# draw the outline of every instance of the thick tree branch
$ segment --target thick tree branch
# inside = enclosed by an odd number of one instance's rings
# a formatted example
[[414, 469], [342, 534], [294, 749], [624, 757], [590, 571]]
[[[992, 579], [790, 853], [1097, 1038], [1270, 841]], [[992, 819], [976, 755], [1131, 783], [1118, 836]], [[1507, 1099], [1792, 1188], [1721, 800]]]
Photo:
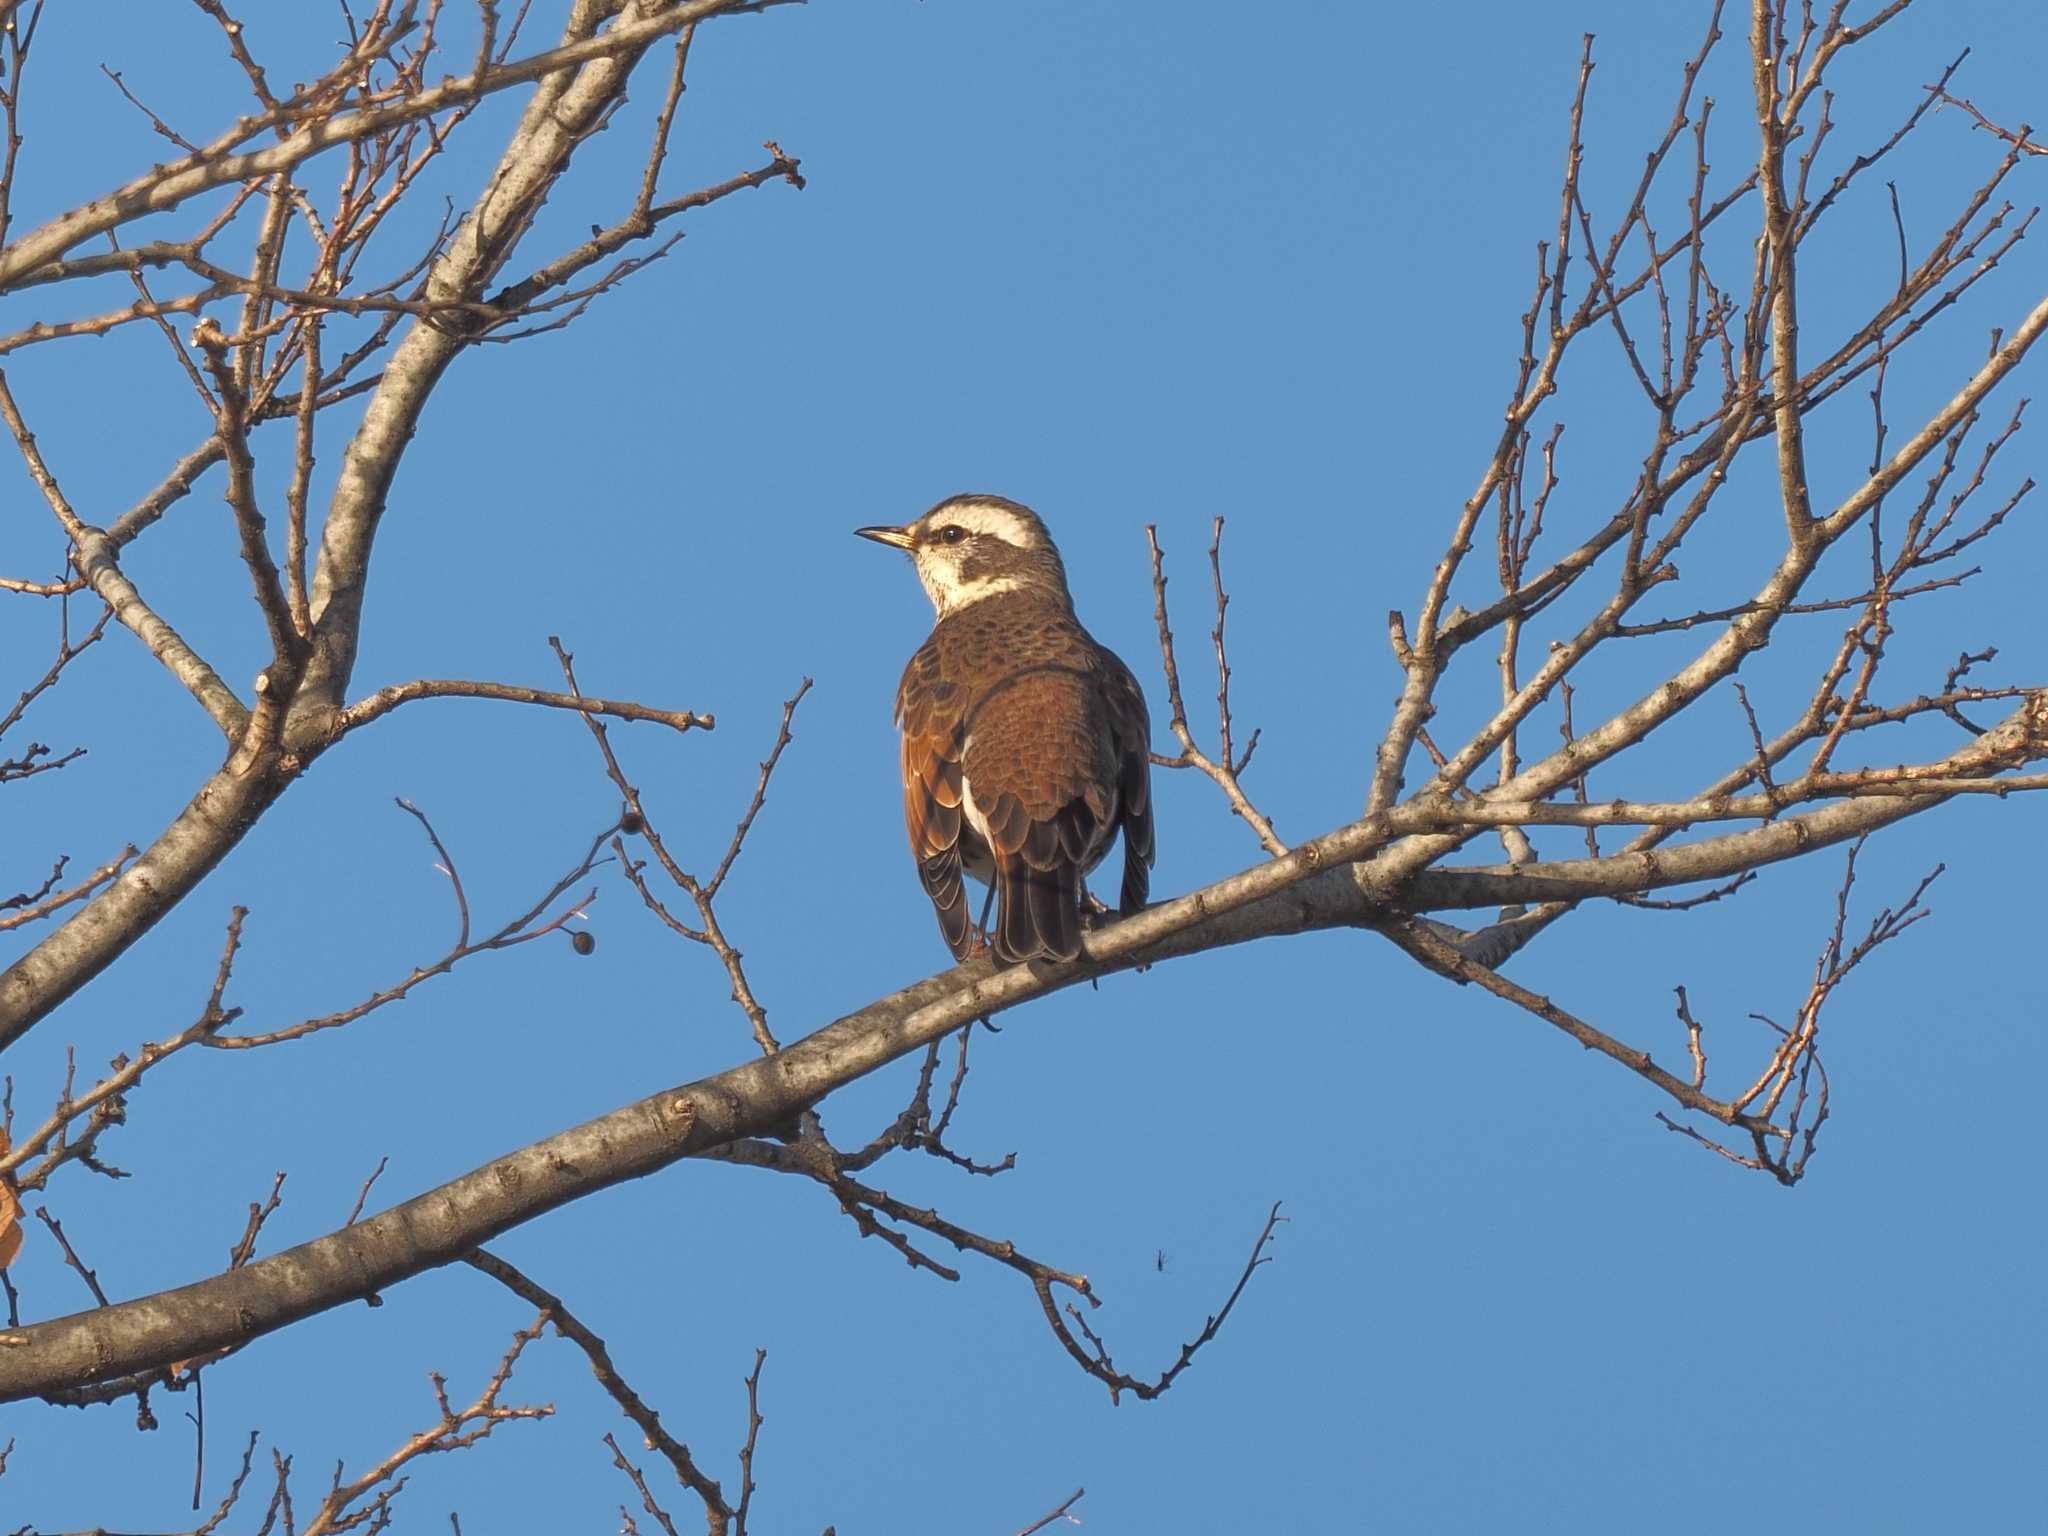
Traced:
[[[1410, 803], [1362, 819], [1221, 881], [1086, 934], [1082, 960], [1067, 966], [1019, 966], [995, 972], [986, 959], [972, 961], [873, 1002], [771, 1055], [657, 1094], [522, 1149], [378, 1215], [234, 1272], [128, 1303], [0, 1334], [0, 1401], [29, 1396], [238, 1344], [457, 1259], [511, 1227], [604, 1188], [748, 1137], [777, 1134], [827, 1094], [978, 1019], [1095, 978], [1184, 954], [1310, 929], [1383, 925], [1400, 917], [1400, 904], [1441, 905], [1439, 883], [1471, 872], [1447, 872], [1372, 892], [1344, 866], [1393, 841], [1429, 831], [1432, 807]], [[1940, 802], [1931, 796], [1851, 801], [1700, 846], [1723, 856], [1739, 845], [1742, 867], [1846, 838]], [[1679, 849], [1618, 855], [1596, 873], [1617, 889], [1649, 890], [1726, 872]], [[2020, 739], [2048, 745], [2048, 694], [1955, 755], [1958, 762], [2004, 763]], [[1547, 866], [1520, 866], [1509, 878], [1540, 887]], [[1567, 898], [1603, 893], [1582, 885], [1567, 889]]]
[[211, 872], [284, 789], [286, 781], [264, 774], [238, 773], [227, 767], [213, 775], [161, 835], [80, 911], [0, 974], [0, 1051], [6, 1048], [115, 960]]

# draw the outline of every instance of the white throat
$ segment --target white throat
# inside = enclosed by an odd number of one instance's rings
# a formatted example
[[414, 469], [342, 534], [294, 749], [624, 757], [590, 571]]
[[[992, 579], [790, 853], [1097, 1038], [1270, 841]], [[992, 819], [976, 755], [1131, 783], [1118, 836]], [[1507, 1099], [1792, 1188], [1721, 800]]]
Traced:
[[947, 580], [949, 573], [931, 573], [919, 568], [920, 579], [939, 617], [944, 618], [984, 599], [1021, 590], [1031, 584], [1024, 579], [1015, 575], [985, 576], [962, 582]]

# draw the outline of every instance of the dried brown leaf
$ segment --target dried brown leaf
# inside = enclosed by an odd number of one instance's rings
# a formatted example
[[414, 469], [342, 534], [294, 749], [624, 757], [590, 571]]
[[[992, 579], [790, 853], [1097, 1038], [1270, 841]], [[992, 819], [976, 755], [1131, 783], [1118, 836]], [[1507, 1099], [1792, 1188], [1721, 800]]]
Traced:
[[[18, 1197], [9, 1183], [0, 1180], [0, 1269], [5, 1269], [17, 1255], [22, 1244], [21, 1207]], [[10, 1148], [10, 1139], [4, 1129], [0, 1129], [0, 1156], [4, 1156]]]

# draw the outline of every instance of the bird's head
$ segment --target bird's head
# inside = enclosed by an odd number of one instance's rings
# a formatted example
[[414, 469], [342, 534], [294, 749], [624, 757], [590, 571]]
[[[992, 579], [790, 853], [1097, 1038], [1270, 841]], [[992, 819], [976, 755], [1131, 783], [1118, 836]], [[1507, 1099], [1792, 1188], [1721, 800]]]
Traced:
[[1023, 505], [992, 495], [970, 494], [948, 498], [909, 524], [856, 529], [860, 536], [906, 551], [940, 618], [985, 598], [1016, 591], [1030, 591], [1070, 608], [1064, 569], [1057, 550], [1039, 517]]

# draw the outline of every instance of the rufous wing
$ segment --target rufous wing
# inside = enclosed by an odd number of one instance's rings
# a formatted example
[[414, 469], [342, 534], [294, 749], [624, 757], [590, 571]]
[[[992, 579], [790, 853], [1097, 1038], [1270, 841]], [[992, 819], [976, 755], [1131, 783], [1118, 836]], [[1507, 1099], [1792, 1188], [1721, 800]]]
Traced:
[[940, 676], [937, 648], [929, 643], [911, 658], [899, 688], [897, 713], [902, 732], [901, 753], [906, 829], [921, 879], [946, 942], [956, 960], [964, 960], [974, 948], [959, 842], [962, 819], [962, 773], [958, 689]]

